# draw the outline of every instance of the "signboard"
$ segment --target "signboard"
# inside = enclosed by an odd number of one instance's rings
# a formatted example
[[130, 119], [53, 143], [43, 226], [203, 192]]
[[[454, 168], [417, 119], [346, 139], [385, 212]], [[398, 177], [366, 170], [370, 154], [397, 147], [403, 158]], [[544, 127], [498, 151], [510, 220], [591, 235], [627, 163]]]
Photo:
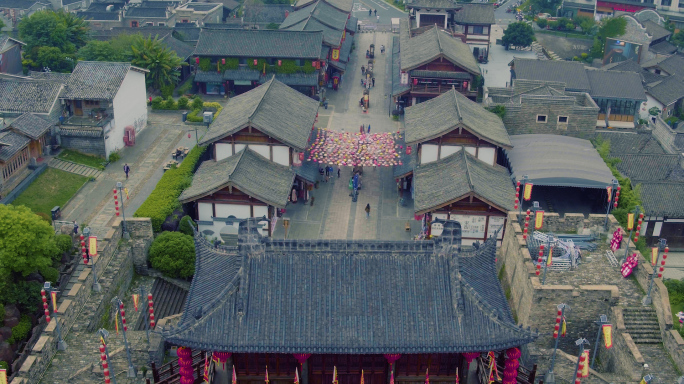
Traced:
[[408, 85], [409, 81], [409, 77], [407, 72], [401, 72], [401, 84], [406, 85]]
[[332, 60], [337, 61], [339, 61], [339, 56], [340, 52], [339, 49], [333, 49], [332, 52]]
[[487, 230], [488, 236], [492, 236], [496, 230], [499, 230], [497, 237], [497, 240], [502, 240], [504, 233], [503, 226], [505, 222], [506, 218], [497, 216], [490, 216]]
[[451, 214], [451, 220], [457, 221], [461, 224], [462, 236], [464, 238], [475, 238], [479, 239], [484, 238], [485, 230], [486, 216], [466, 215], [461, 215]]
[[639, 63], [643, 45], [613, 38], [606, 38], [605, 51], [603, 61], [603, 65], [626, 61], [632, 59], [635, 63]]
[[88, 240], [89, 248], [89, 255], [92, 256], [97, 256], [97, 237], [95, 236], [89, 236]]

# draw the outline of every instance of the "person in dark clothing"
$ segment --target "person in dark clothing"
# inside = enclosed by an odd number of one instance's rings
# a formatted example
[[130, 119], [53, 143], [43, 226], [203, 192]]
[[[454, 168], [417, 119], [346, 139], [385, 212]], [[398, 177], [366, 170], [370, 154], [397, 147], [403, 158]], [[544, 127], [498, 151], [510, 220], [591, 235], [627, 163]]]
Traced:
[[127, 163], [126, 163], [123, 168], [124, 171], [126, 176], [126, 179], [128, 179], [129, 171], [130, 173], [130, 168]]
[[375, 79], [373, 76], [372, 81], [372, 85], [374, 88], [375, 84]]
[[74, 234], [78, 234], [78, 231], [79, 227], [75, 220], [73, 223], [74, 225], [73, 232]]
[[372, 10], [370, 8], [369, 10], [369, 16], [373, 15], [372, 14]]
[[337, 171], [338, 178], [342, 177], [341, 176], [341, 172], [339, 167]]
[[374, 10], [374, 15], [377, 16], [377, 9]]
[[370, 214], [371, 208], [370, 209], [370, 204], [367, 204], [364, 210], [365, 210], [366, 214], [366, 218], [368, 219]]

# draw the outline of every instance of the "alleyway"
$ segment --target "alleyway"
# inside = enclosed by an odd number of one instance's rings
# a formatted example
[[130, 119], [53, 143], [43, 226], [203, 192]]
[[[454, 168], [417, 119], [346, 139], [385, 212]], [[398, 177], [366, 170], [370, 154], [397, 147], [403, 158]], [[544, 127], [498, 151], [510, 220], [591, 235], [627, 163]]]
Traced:
[[[336, 177], [326, 184], [322, 179], [318, 188], [313, 190], [314, 202], [313, 206], [301, 203], [288, 205], [285, 217], [292, 219], [287, 238], [293, 239], [360, 239], [407, 240], [419, 232], [419, 222], [413, 220], [413, 206], [410, 202], [405, 206], [400, 205], [391, 167], [373, 169], [366, 166], [362, 179], [362, 188], [357, 202], [352, 202], [348, 185], [352, 167], [342, 167], [340, 179]], [[390, 115], [391, 74], [389, 70], [391, 46], [391, 33], [360, 33], [356, 35], [356, 45], [339, 91], [326, 89], [326, 97], [330, 104], [327, 109], [319, 110], [319, 127], [339, 131], [358, 132], [360, 125], [371, 125], [371, 133], [399, 131], [403, 129], [401, 122], [393, 121]], [[375, 44], [376, 56], [374, 66], [375, 86], [370, 91], [370, 107], [368, 113], [363, 113], [358, 104], [363, 92], [360, 65], [367, 66], [365, 53], [371, 44]], [[274, 234], [274, 238], [285, 238], [285, 230], [280, 220]], [[367, 203], [371, 206], [371, 217], [367, 220], [364, 209]], [[413, 227], [413, 231], [405, 231], [405, 225], [408, 220]], [[387, 49], [384, 55], [379, 52], [382, 44]]]

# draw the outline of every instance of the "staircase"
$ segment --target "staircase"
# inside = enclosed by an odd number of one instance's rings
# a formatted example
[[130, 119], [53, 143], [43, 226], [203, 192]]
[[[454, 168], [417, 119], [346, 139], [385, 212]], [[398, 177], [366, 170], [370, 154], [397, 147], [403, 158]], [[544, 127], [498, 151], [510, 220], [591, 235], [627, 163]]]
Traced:
[[59, 159], [55, 157], [48, 162], [48, 166], [57, 169], [87, 177], [91, 177], [95, 178], [99, 177], [103, 172], [95, 168]]
[[654, 309], [649, 307], [632, 307], [632, 308], [623, 308], [623, 316], [626, 330], [631, 336], [633, 340], [636, 344], [657, 344], [662, 343], [662, 338], [660, 328], [658, 321], [657, 315]]

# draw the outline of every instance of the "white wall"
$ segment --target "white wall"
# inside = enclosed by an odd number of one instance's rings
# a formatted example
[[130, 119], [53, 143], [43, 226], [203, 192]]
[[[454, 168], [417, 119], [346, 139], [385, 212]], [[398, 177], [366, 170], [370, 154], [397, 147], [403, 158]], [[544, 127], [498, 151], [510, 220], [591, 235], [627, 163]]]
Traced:
[[226, 218], [230, 216], [234, 216], [238, 219], [244, 219], [250, 217], [250, 205], [226, 204], [215, 203], [216, 217], [222, 218]]
[[437, 15], [444, 16], [444, 25], [440, 27], [447, 28], [447, 22], [448, 16], [446, 12], [429, 12], [417, 11], [416, 14], [416, 20], [419, 28], [420, 26], [421, 28], [421, 15]]
[[231, 156], [233, 155], [232, 150], [232, 144], [228, 143], [217, 143], [215, 144], [216, 156], [216, 161], [218, 161]]
[[198, 217], [200, 221], [210, 221], [213, 215], [213, 204], [211, 203], [198, 203]]
[[653, 98], [653, 97], [647, 94], [647, 100], [645, 108], [642, 103], [640, 110], [639, 108], [639, 114], [640, 118], [649, 120], [650, 116], [648, 110], [653, 107], [658, 107], [662, 112], [663, 106], [664, 105]]
[[493, 165], [494, 165], [496, 149], [495, 148], [481, 147], [478, 150], [478, 158], [488, 164]]
[[460, 151], [462, 148], [461, 146], [449, 146], [443, 145], [441, 148], [441, 158], [444, 158], [450, 155]]
[[466, 146], [465, 148], [468, 153], [474, 156], [476, 155], [476, 151], [477, 151], [476, 147]]
[[425, 144], [421, 146], [421, 164], [423, 164], [435, 161], [438, 159], [438, 145], [429, 144]]
[[124, 146], [123, 140], [124, 130], [125, 126], [131, 126], [135, 127], [136, 135], [147, 126], [147, 108], [146, 97], [145, 74], [131, 69], [124, 79], [113, 101], [115, 127], [108, 133], [108, 137], [105, 142], [106, 157], [112, 152]]
[[255, 152], [261, 155], [267, 159], [270, 159], [270, 149], [268, 145], [256, 145], [250, 144], [248, 147]]
[[289, 147], [285, 146], [273, 146], [273, 157], [272, 161], [276, 163], [288, 166], [290, 165], [289, 160]]

